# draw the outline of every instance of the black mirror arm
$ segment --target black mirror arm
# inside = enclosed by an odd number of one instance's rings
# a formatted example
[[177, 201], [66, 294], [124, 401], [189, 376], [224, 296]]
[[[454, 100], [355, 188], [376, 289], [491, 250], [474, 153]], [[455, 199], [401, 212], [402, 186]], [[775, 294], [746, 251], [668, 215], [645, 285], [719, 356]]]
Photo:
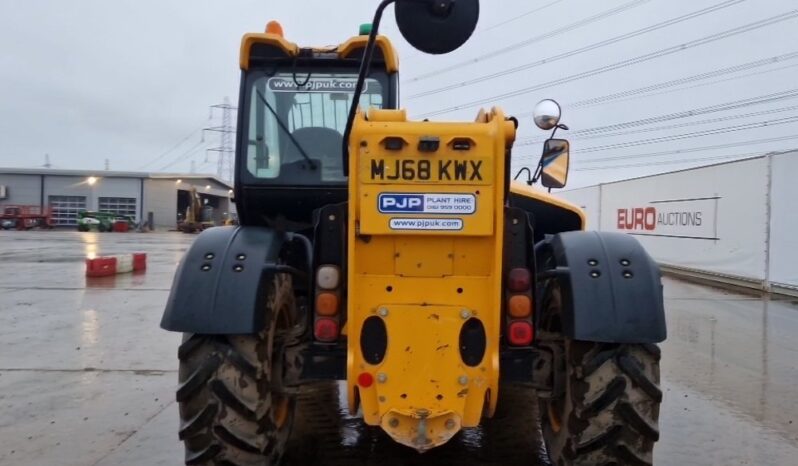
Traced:
[[569, 130], [569, 128], [567, 125], [563, 124], [557, 124], [551, 134], [549, 138], [549, 139], [553, 139], [556, 133], [557, 129]]
[[343, 139], [342, 148], [342, 159], [344, 176], [348, 176], [349, 172], [349, 140], [360, 97], [362, 93], [366, 78], [369, 72], [380, 24], [384, 10], [391, 4], [397, 1], [409, 1], [421, 3], [429, 3], [431, 0], [383, 0], [377, 8], [372, 22], [372, 26], [366, 48], [361, 61], [358, 77], [352, 103], [350, 107]]
[[543, 156], [541, 156], [541, 158], [535, 170], [535, 172], [532, 176], [531, 182], [530, 185], [533, 184], [538, 181], [542, 174], [543, 162]]
[[366, 78], [368, 74], [383, 12], [387, 6], [397, 0], [383, 0], [378, 7], [376, 11], [372, 22], [372, 26], [365, 51], [361, 61], [355, 90], [352, 103], [350, 107], [346, 126], [343, 137], [342, 150], [343, 176], [349, 176], [349, 141], [354, 120]]
[[514, 180], [518, 180], [518, 179], [525, 170], [528, 173], [526, 182], [530, 187], [533, 183], [533, 175], [531, 170], [527, 167], [522, 167], [516, 174], [514, 178]]

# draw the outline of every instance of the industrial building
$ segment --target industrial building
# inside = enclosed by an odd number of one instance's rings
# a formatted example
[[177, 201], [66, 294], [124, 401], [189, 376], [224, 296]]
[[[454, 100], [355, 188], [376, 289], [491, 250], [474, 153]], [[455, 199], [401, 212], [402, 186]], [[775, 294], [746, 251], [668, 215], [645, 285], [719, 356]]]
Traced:
[[190, 202], [190, 192], [192, 187], [196, 189], [204, 205], [212, 207], [212, 219], [219, 225], [234, 214], [234, 206], [232, 202], [232, 186], [214, 176], [202, 174], [167, 174], [112, 171], [0, 168], [0, 209], [5, 206], [37, 206], [50, 211], [53, 226], [73, 226], [77, 224], [78, 214], [82, 210], [106, 212], [133, 217], [139, 223], [149, 221], [155, 229], [174, 229], [180, 215], [184, 214]]

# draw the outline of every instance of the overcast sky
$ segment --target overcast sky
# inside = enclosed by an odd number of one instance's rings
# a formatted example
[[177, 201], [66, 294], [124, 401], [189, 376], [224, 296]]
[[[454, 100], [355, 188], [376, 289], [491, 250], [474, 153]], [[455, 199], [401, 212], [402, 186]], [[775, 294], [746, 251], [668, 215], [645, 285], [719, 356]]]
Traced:
[[[734, 156], [798, 148], [798, 52], [798, 26], [796, 0], [482, 0], [479, 30], [462, 48], [447, 56], [427, 56], [410, 48], [399, 35], [391, 13], [384, 18], [382, 31], [392, 39], [400, 53], [403, 103], [412, 116], [472, 120], [479, 106], [501, 105], [508, 114], [522, 115], [514, 168], [536, 163], [544, 133], [535, 127], [529, 114], [538, 100], [552, 97], [563, 105], [563, 120], [572, 130], [561, 134], [572, 139], [572, 172], [569, 188], [721, 161]], [[111, 169], [186, 172], [193, 161], [198, 172], [216, 172], [215, 156], [205, 151], [219, 144], [213, 133], [201, 139], [201, 127], [220, 125], [220, 112], [209, 121], [209, 107], [227, 96], [237, 102], [239, 41], [242, 33], [261, 30], [270, 18], [281, 21], [288, 39], [306, 46], [338, 44], [357, 32], [359, 24], [370, 21], [377, 0], [212, 1], [202, 0], [0, 0], [0, 167], [42, 167], [47, 153], [54, 168], [103, 168], [107, 158]], [[700, 114], [687, 117], [672, 114], [698, 110]], [[735, 108], [718, 111], [709, 107], [729, 104]], [[769, 96], [763, 104], [745, 101]]]

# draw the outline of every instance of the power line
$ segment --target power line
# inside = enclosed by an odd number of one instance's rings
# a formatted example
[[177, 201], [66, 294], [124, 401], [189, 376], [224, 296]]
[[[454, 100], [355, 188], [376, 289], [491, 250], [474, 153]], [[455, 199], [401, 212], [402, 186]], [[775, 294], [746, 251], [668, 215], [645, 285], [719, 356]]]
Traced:
[[774, 126], [798, 122], [798, 116], [793, 116], [779, 119], [725, 127], [708, 130], [685, 133], [675, 135], [652, 138], [613, 144], [609, 144], [578, 149], [571, 151], [573, 153], [586, 153], [602, 151], [613, 149], [621, 149], [643, 145], [654, 144], [719, 134], [725, 134], [752, 129]]
[[707, 36], [675, 46], [670, 47], [622, 61], [544, 83], [464, 103], [459, 105], [448, 107], [419, 115], [420, 118], [443, 114], [492, 101], [501, 100], [525, 94], [542, 89], [564, 84], [642, 63], [703, 45], [732, 37], [744, 33], [770, 26], [798, 17], [798, 9], [792, 11]]
[[563, 0], [555, 0], [542, 6], [520, 14], [506, 20], [500, 22], [493, 25], [477, 31], [477, 33], [481, 33], [489, 31], [510, 23], [518, 20], [529, 15], [543, 10], [562, 2]]
[[[700, 125], [716, 123], [726, 121], [749, 118], [755, 116], [759, 116], [785, 112], [787, 111], [798, 110], [798, 106], [789, 106], [775, 109], [749, 113], [716, 118], [678, 124], [639, 129], [635, 130], [610, 133], [585, 135], [583, 136], [569, 137], [569, 140], [578, 140], [593, 139], [615, 137], [651, 132], [661, 131], [686, 127], [692, 127]], [[538, 143], [544, 141], [539, 139]]]
[[[604, 133], [672, 120], [737, 109], [757, 105], [798, 98], [798, 88], [784, 91], [703, 107], [631, 121], [572, 131], [569, 136], [575, 138], [582, 136]], [[515, 143], [516, 147], [542, 142], [543, 138], [539, 137], [521, 139]], [[631, 133], [618, 133], [622, 135]]]
[[[627, 101], [635, 99], [685, 90], [758, 75], [782, 70], [798, 66], [798, 64], [728, 78], [677, 89], [671, 89], [680, 85], [712, 78], [791, 60], [798, 58], [798, 51], [733, 66], [650, 85], [639, 88], [606, 95], [563, 104], [563, 108], [572, 109], [601, 105], [615, 101]], [[515, 114], [514, 116], [519, 119], [534, 115], [532, 111]], [[667, 91], [656, 93], [652, 92], [662, 89], [668, 89]]]
[[[699, 162], [724, 160], [753, 158], [753, 157], [766, 155], [770, 153], [783, 151], [773, 151], [761, 152], [752, 152], [730, 155], [717, 156], [683, 159], [653, 162], [645, 162], [629, 164], [614, 165], [610, 165], [594, 167], [575, 167], [571, 171], [594, 171], [614, 169], [655, 166], [692, 163]], [[788, 149], [784, 151], [790, 151]]]
[[716, 150], [725, 149], [776, 142], [798, 139], [798, 134], [784, 136], [758, 139], [735, 143], [729, 143], [675, 150], [645, 153], [641, 154], [614, 156], [580, 161], [582, 163], [593, 163], [609, 161], [634, 159], [635, 158], [649, 158], [688, 153]]
[[[474, 35], [480, 34], [495, 29], [504, 25], [518, 20], [531, 14], [541, 11], [564, 1], [565, 0], [555, 0], [547, 4], [514, 16], [513, 17], [487, 27], [478, 29], [475, 31]], [[417, 62], [420, 55], [412, 55], [403, 60], [404, 64]]]
[[203, 131], [210, 131], [220, 133], [220, 146], [208, 149], [210, 151], [218, 153], [217, 170], [217, 177], [222, 180], [232, 181], [234, 174], [234, 150], [232, 136], [235, 132], [235, 128], [232, 125], [232, 111], [237, 108], [232, 106], [228, 97], [225, 97], [223, 103], [211, 106], [211, 119], [213, 116], [213, 109], [222, 109], [222, 125], [214, 127], [204, 128]]
[[[798, 134], [784, 136], [758, 139], [739, 142], [688, 148], [628, 155], [614, 156], [578, 161], [581, 163], [592, 163], [640, 158], [651, 158], [705, 151], [717, 150], [769, 143], [785, 141], [798, 139]], [[539, 157], [539, 155], [531, 155], [527, 154], [513, 159], [516, 161], [521, 161]]]
[[159, 160], [166, 156], [175, 150], [188, 140], [199, 131], [202, 129], [200, 128], [196, 128], [188, 134], [177, 143], [148, 162], [140, 166], [139, 169], [142, 169], [153, 164]]
[[718, 4], [652, 25], [579, 48], [555, 55], [533, 62], [524, 64], [504, 70], [481, 76], [457, 83], [413, 94], [405, 98], [409, 100], [465, 87], [475, 84], [505, 76], [584, 53], [614, 44], [693, 19], [739, 4], [746, 0], [727, 0]]
[[460, 70], [463, 66], [467, 66], [491, 58], [498, 56], [549, 38], [555, 37], [615, 15], [649, 2], [650, 0], [634, 0], [618, 7], [612, 8], [595, 15], [554, 30], [492, 51], [467, 60], [463, 61], [432, 71], [418, 75], [404, 82], [406, 84], [411, 84], [432, 77], [436, 77], [443, 73], [455, 70]]
[[[663, 83], [633, 90], [580, 101], [565, 105], [569, 108], [578, 108], [589, 107], [604, 104], [616, 100], [623, 102], [633, 100], [637, 98], [661, 95], [673, 92], [687, 90], [758, 75], [780, 71], [798, 66], [797, 64], [727, 78], [676, 89], [671, 88], [680, 85], [742, 71], [798, 58], [798, 51], [788, 54], [748, 63], [744, 65], [726, 68], [719, 70]], [[527, 112], [517, 116], [530, 116], [534, 112]], [[662, 89], [669, 89], [662, 92], [652, 92]]]
[[207, 143], [204, 141], [200, 141], [188, 149], [176, 158], [173, 161], [162, 167], [159, 171], [162, 171], [178, 163], [186, 160], [191, 157], [195, 153], [197, 148]]
[[798, 88], [763, 95], [709, 106], [636, 120], [574, 131], [572, 134], [590, 134], [601, 132], [611, 131], [677, 119], [736, 109], [756, 105], [792, 99], [798, 97]]

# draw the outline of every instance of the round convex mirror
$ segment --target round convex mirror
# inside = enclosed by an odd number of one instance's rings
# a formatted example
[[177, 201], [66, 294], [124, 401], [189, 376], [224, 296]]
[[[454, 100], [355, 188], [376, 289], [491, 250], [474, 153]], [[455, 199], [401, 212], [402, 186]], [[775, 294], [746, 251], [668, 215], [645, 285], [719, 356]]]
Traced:
[[555, 101], [550, 99], [546, 99], [539, 102], [535, 107], [533, 115], [535, 124], [540, 128], [544, 130], [549, 130], [555, 127], [559, 122], [561, 114], [561, 110], [560, 105]]
[[395, 3], [395, 17], [400, 31], [404, 38], [415, 48], [423, 52], [431, 54], [445, 54], [457, 49], [467, 41], [475, 29], [479, 18], [479, 0], [400, 0]]

